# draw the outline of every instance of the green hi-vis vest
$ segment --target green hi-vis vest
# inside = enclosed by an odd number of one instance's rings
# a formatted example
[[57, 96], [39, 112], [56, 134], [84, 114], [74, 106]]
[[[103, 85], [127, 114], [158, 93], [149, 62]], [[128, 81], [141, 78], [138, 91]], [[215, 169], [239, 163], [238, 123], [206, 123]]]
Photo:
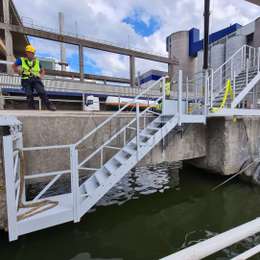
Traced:
[[22, 79], [27, 79], [33, 77], [39, 77], [40, 75], [40, 62], [37, 58], [32, 61], [31, 61], [27, 58], [22, 57], [21, 59], [22, 63]]

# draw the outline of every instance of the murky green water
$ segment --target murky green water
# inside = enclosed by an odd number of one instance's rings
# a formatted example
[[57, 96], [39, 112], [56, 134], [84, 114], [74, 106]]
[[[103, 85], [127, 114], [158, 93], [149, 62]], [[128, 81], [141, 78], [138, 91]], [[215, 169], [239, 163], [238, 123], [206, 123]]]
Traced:
[[[203, 239], [207, 238], [260, 216], [260, 188], [235, 181], [214, 192], [210, 189], [224, 180], [220, 177], [209, 175], [191, 167], [186, 167], [179, 172], [173, 169], [162, 166], [155, 168], [141, 168], [138, 173], [133, 173], [127, 178], [105, 198], [100, 202], [98, 207], [91, 213], [87, 214], [79, 224], [67, 224], [31, 234], [20, 238], [17, 242], [7, 243], [7, 234], [0, 233], [0, 260], [7, 260], [46, 260], [70, 260], [105, 259], [144, 260], [157, 259]], [[228, 259], [260, 242], [260, 236], [254, 236], [207, 259]], [[255, 257], [251, 259], [260, 259]]]

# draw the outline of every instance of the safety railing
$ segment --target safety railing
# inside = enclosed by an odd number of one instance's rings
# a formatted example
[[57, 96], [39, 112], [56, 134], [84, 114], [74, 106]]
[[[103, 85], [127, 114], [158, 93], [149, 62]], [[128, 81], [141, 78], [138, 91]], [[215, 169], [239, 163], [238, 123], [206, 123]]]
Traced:
[[8, 217], [8, 223], [9, 233], [10, 239], [16, 239], [17, 237], [16, 233], [17, 223], [17, 214], [19, 206], [19, 200], [25, 197], [21, 198], [20, 195], [21, 191], [20, 190], [21, 186], [20, 171], [20, 154], [19, 152], [22, 148], [23, 144], [22, 137], [22, 133], [19, 132], [14, 135], [8, 135], [3, 137], [3, 146], [5, 174], [6, 190], [7, 213]]
[[207, 101], [207, 97], [205, 100], [205, 95], [207, 95], [209, 86], [208, 85], [208, 81], [206, 81], [207, 76], [206, 78], [205, 72], [199, 72], [195, 74], [194, 74], [192, 78], [187, 77], [183, 79], [182, 73], [180, 70], [179, 72], [175, 74], [175, 77], [173, 83], [173, 88], [176, 93], [178, 101], [184, 103], [185, 101], [185, 108], [183, 108], [183, 113], [188, 114], [205, 114], [206, 109], [208, 105]]
[[[140, 119], [143, 118], [143, 129], [146, 125], [147, 119], [146, 113], [149, 112], [156, 116], [160, 114], [154, 111], [155, 105], [162, 101], [162, 110], [164, 110], [165, 98], [165, 76], [159, 80], [146, 89], [125, 105], [119, 110], [89, 133], [82, 138], [75, 144], [77, 148], [84, 144], [87, 140], [92, 138], [102, 128], [109, 124], [118, 117], [123, 115], [126, 111], [134, 106], [135, 110], [135, 117], [132, 119], [122, 127], [114, 131], [109, 138], [100, 145], [95, 151], [85, 158], [79, 163], [79, 170], [84, 170], [88, 171], [93, 169], [89, 167], [84, 167], [88, 162], [99, 154], [100, 158], [100, 163], [99, 167], [102, 167], [105, 163], [104, 157], [105, 159], [104, 153], [105, 149], [119, 150], [122, 148], [116, 146], [110, 145], [114, 140], [121, 135], [123, 135], [123, 146], [127, 144], [127, 130], [135, 131], [136, 136], [137, 152], [138, 153], [140, 146], [140, 133], [141, 129], [140, 123]], [[155, 100], [149, 99], [149, 92], [154, 89], [161, 90], [161, 95]], [[139, 100], [145, 96], [146, 97], [147, 103], [147, 107], [141, 111]], [[110, 160], [106, 156], [106, 161]], [[96, 168], [93, 170], [97, 170]]]
[[[135, 96], [142, 92], [144, 89], [133, 88], [122, 86], [111, 85], [105, 84], [98, 84], [91, 82], [85, 81], [87, 82], [82, 82], [74, 80], [67, 79], [51, 78], [47, 78], [42, 81], [47, 90], [53, 91], [66, 92], [86, 93], [86, 92], [103, 95], [105, 94], [109, 95], [118, 96]], [[17, 75], [11, 75], [3, 73], [0, 73], [0, 88], [7, 88], [16, 89], [21, 88], [21, 77]], [[150, 96], [154, 95], [154, 99], [161, 93], [157, 90], [151, 90]]]
[[224, 63], [218, 68], [210, 75], [208, 80], [210, 88], [209, 93], [209, 98], [210, 98], [209, 102], [212, 108], [214, 103], [214, 99], [223, 91], [228, 80], [230, 80], [232, 85], [236, 85], [236, 78], [240, 73], [245, 72], [245, 84], [248, 84], [249, 77], [248, 77], [250, 70], [255, 69], [259, 70], [260, 58], [260, 49], [255, 48], [247, 45], [244, 45], [238, 50]]
[[[62, 191], [62, 194], [72, 194], [71, 199], [74, 201], [78, 201], [77, 197], [78, 191], [78, 180], [77, 165], [75, 162], [79, 152], [75, 149], [75, 145], [59, 145], [35, 147], [22, 147], [22, 132], [14, 140], [11, 135], [3, 137], [4, 143], [5, 172], [13, 176], [6, 176], [7, 197], [8, 209], [9, 212], [8, 217], [9, 223], [8, 221], [9, 228], [14, 228], [9, 234], [16, 234], [15, 230], [18, 222], [42, 211], [49, 209], [58, 205], [59, 201], [55, 201], [56, 196], [61, 195], [58, 190], [52, 191], [51, 188], [64, 176], [68, 176], [65, 181], [71, 184], [69, 190]], [[69, 169], [43, 172], [29, 172], [25, 165], [29, 161], [25, 160], [25, 154], [31, 152], [51, 151], [55, 150], [60, 154], [61, 150], [68, 152], [70, 156], [69, 163]], [[26, 188], [31, 184], [36, 184], [38, 189], [33, 189], [34, 193], [30, 193], [30, 197], [26, 196]], [[77, 221], [76, 208], [77, 202], [75, 205], [71, 200], [71, 211], [73, 211], [74, 221]], [[17, 144], [14, 143], [17, 139]], [[51, 201], [52, 197], [54, 200]]]

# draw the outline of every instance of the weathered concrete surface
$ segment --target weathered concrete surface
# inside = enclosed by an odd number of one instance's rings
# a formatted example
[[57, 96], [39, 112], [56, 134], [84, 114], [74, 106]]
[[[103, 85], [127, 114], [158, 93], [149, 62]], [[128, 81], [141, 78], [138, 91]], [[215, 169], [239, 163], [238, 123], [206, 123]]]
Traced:
[[[112, 113], [106, 112], [93, 113], [61, 112], [52, 113], [48, 112], [13, 112], [7, 111], [8, 114], [16, 115], [23, 124], [23, 135], [25, 147], [54, 145], [71, 144], [76, 142], [105, 120]], [[172, 162], [205, 156], [205, 127], [200, 124], [186, 127], [184, 133], [175, 134], [171, 133], [159, 144], [150, 152], [139, 165], [160, 163], [164, 161]], [[69, 168], [69, 155], [68, 150], [46, 150], [48, 151], [30, 152], [26, 152], [26, 162], [28, 174], [46, 171], [63, 170]], [[133, 113], [127, 113], [122, 116], [118, 117], [106, 125], [80, 146], [79, 153], [79, 160], [81, 160], [97, 149], [101, 143], [105, 141], [120, 128], [133, 118]], [[100, 156], [96, 156], [91, 163], [91, 167], [99, 166]], [[112, 144], [119, 147], [123, 145], [123, 136], [121, 136]], [[128, 140], [132, 138], [135, 134], [133, 130], [129, 130], [127, 136]], [[104, 158], [111, 157], [112, 150], [106, 150]]]
[[247, 164], [260, 156], [260, 140], [259, 136], [260, 130], [260, 117], [238, 117], [235, 122], [232, 117], [225, 118], [223, 117], [219, 118], [215, 117], [216, 118], [209, 118], [207, 122], [206, 133], [207, 133], [206, 144], [206, 157], [200, 159], [192, 160], [192, 164], [198, 167], [223, 175], [230, 175], [236, 173], [240, 170]]

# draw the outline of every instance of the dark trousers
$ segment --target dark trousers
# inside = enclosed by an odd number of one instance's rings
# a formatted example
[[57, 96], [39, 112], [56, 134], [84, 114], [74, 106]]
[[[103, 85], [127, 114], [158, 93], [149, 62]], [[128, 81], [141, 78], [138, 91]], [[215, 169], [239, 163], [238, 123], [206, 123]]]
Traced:
[[24, 90], [27, 98], [28, 106], [31, 109], [35, 109], [35, 105], [34, 98], [33, 94], [35, 90], [47, 108], [49, 107], [50, 103], [49, 99], [48, 98], [44, 89], [44, 86], [42, 82], [39, 78], [31, 78], [29, 79], [23, 79], [21, 83]]

